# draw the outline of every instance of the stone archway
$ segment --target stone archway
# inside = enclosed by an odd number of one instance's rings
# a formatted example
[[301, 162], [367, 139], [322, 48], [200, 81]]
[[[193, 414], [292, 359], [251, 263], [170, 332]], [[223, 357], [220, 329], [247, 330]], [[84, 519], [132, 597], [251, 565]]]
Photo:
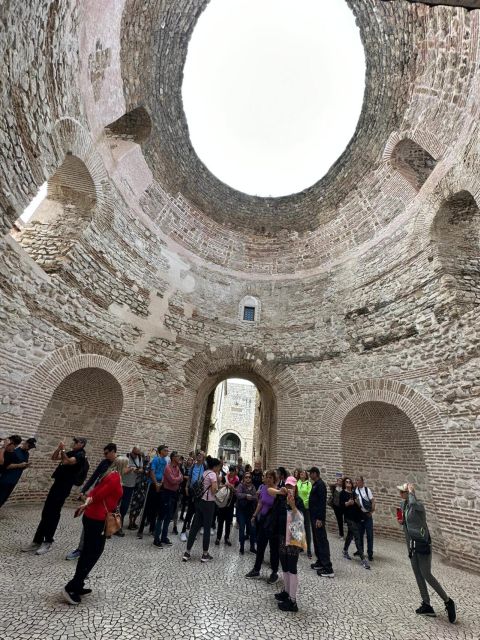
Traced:
[[222, 380], [229, 377], [241, 378], [251, 381], [257, 388], [260, 394], [261, 408], [260, 414], [262, 451], [257, 453], [271, 466], [287, 463], [291, 445], [287, 441], [292, 422], [298, 421], [301, 413], [302, 398], [295, 379], [287, 366], [268, 362], [263, 354], [242, 347], [225, 346], [220, 348], [197, 354], [185, 365], [185, 374], [187, 386], [192, 394], [193, 408], [191, 428], [189, 439], [190, 448], [194, 448], [201, 439], [201, 434], [205, 421], [208, 399], [211, 393]]

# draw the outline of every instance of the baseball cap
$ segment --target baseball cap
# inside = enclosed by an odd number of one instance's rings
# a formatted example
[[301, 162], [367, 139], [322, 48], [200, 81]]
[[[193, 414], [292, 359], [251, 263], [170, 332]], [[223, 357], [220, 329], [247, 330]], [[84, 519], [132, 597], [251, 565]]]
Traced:
[[289, 485], [295, 487], [297, 483], [297, 481], [293, 476], [289, 476], [285, 481], [285, 485]]
[[309, 473], [313, 472], [319, 474], [320, 474], [320, 471], [318, 467], [314, 466], [309, 469], [307, 469], [308, 474]]
[[408, 490], [408, 483], [403, 483], [405, 484], [397, 485], [397, 489], [402, 492], [407, 492]]
[[30, 447], [31, 448], [36, 448], [36, 438], [31, 437], [33, 438], [27, 438], [26, 442]]

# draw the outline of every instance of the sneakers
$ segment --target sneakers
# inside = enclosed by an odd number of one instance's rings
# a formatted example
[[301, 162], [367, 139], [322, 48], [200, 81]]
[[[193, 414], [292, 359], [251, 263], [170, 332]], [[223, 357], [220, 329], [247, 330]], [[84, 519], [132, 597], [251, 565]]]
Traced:
[[450, 598], [445, 604], [445, 608], [447, 612], [448, 616], [449, 622], [453, 624], [456, 620], [456, 609], [454, 601]]
[[436, 615], [434, 610], [432, 606], [423, 602], [422, 602], [421, 606], [417, 609], [415, 610], [416, 614], [423, 615], [431, 617], [435, 617]]
[[216, 534], [216, 529], [212, 527], [210, 532], [212, 536]]
[[43, 555], [49, 552], [53, 543], [43, 542], [37, 550], [36, 549], [35, 555]]
[[204, 563], [208, 562], [212, 560], [213, 560], [213, 558], [210, 554], [206, 553], [204, 553], [203, 555], [202, 553], [201, 562]]
[[62, 591], [62, 595], [65, 601], [70, 604], [73, 605], [79, 605], [81, 602], [81, 598], [79, 594], [69, 591], [68, 591], [64, 588]]
[[369, 563], [367, 559], [365, 557], [361, 562], [361, 564], [364, 568], [369, 570], [371, 568]]
[[81, 553], [81, 551], [77, 549], [74, 550], [67, 554], [65, 559], [68, 561], [72, 561], [77, 559], [80, 557]]
[[191, 558], [191, 556], [189, 552], [185, 551], [182, 558], [182, 561], [185, 562], [189, 561]]
[[352, 558], [349, 554], [347, 550], [343, 550], [343, 558], [347, 559], [348, 560], [352, 560]]
[[321, 565], [318, 561], [316, 562], [311, 564], [311, 569], [316, 570], [321, 569]]
[[157, 547], [158, 548], [163, 548], [163, 546], [162, 542], [153, 540], [153, 545]]
[[332, 571], [326, 571], [323, 569], [319, 569], [316, 574], [323, 578], [334, 578], [335, 576], [334, 572]]
[[21, 551], [24, 552], [33, 552], [38, 550], [41, 545], [38, 543], [33, 542], [26, 546], [21, 548]]
[[290, 612], [298, 612], [298, 607], [296, 603], [289, 598], [288, 599], [287, 601], [281, 602], [278, 603], [278, 608], [283, 611]]
[[187, 540], [187, 536], [186, 532], [182, 532], [180, 535], [180, 539], [181, 541], [186, 542]]
[[84, 588], [80, 590], [79, 589], [78, 595], [82, 596], [91, 594], [92, 593], [92, 589]]
[[245, 575], [245, 578], [256, 578], [260, 576], [260, 572], [252, 569], [252, 570]]
[[278, 580], [279, 578], [277, 573], [272, 572], [267, 581], [268, 584], [275, 584]]
[[276, 600], [281, 602], [286, 601], [289, 599], [289, 595], [286, 591], [282, 591], [273, 595]]
[[173, 544], [167, 537], [166, 539], [161, 541], [161, 544], [167, 546], [173, 546]]

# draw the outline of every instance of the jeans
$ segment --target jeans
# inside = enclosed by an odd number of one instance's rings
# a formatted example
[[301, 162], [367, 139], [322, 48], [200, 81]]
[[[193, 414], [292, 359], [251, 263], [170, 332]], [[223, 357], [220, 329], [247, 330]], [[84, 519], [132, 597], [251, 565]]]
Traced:
[[203, 552], [207, 553], [209, 548], [210, 542], [211, 529], [215, 508], [215, 501], [207, 501], [200, 498], [195, 500], [195, 516], [191, 527], [189, 533], [187, 544], [187, 551], [189, 552], [193, 546], [196, 536], [202, 526], [203, 528]]
[[420, 594], [424, 603], [430, 604], [430, 598], [426, 582], [433, 588], [445, 603], [449, 600], [448, 596], [431, 572], [432, 553], [424, 554], [413, 553], [410, 559], [412, 568], [419, 588]]
[[104, 520], [94, 520], [84, 515], [82, 520], [84, 533], [84, 545], [77, 563], [76, 570], [73, 578], [67, 584], [65, 588], [67, 591], [77, 593], [84, 588], [85, 579], [96, 564], [104, 551], [105, 543], [105, 537], [103, 534], [105, 524]]
[[374, 538], [373, 523], [373, 516], [366, 516], [364, 520], [359, 523], [359, 529], [360, 535], [362, 542], [362, 547], [365, 534], [366, 532], [367, 542], [367, 554], [370, 559], [373, 555], [373, 542]]
[[260, 571], [263, 561], [267, 545], [270, 544], [270, 564], [272, 573], [278, 573], [279, 563], [279, 545], [280, 541], [278, 536], [273, 533], [270, 529], [265, 529], [261, 519], [257, 521], [256, 529], [257, 535], [257, 544], [256, 557], [254, 567], [254, 571]]
[[329, 543], [325, 526], [319, 527], [315, 527], [315, 521], [312, 519], [311, 523], [312, 527], [313, 540], [315, 553], [317, 558], [317, 563], [320, 569], [321, 569], [326, 573], [333, 573], [333, 570], [330, 557], [330, 552]]
[[44, 542], [53, 543], [55, 534], [61, 515], [61, 510], [72, 489], [72, 483], [65, 484], [64, 482], [54, 481], [47, 496], [41, 515], [41, 519], [34, 537], [33, 542], [40, 544]]
[[347, 529], [347, 535], [344, 544], [343, 551], [347, 553], [352, 540], [355, 540], [355, 543], [357, 551], [360, 555], [361, 559], [363, 560], [365, 556], [364, 551], [363, 539], [360, 534], [360, 523], [352, 520], [346, 519]]
[[246, 539], [250, 541], [250, 550], [252, 550], [255, 546], [256, 531], [254, 526], [251, 521], [254, 510], [252, 507], [248, 508], [240, 507], [237, 504], [237, 519], [239, 526], [239, 538], [240, 548], [243, 552]]
[[157, 496], [157, 516], [155, 528], [155, 533], [154, 542], [166, 542], [168, 539], [168, 527], [176, 504], [177, 496], [177, 492], [165, 489], [161, 489]]
[[120, 511], [122, 522], [123, 527], [123, 521], [126, 514], [130, 505], [130, 503], [135, 487], [129, 487], [123, 486], [123, 494], [120, 505]]

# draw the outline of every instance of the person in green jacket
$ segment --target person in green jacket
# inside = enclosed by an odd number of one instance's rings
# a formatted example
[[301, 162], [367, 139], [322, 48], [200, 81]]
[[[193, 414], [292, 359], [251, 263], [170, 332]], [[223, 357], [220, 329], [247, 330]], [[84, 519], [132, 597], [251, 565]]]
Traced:
[[402, 500], [402, 508], [398, 510], [397, 518], [403, 526], [412, 567], [422, 599], [422, 605], [416, 610], [417, 614], [434, 617], [436, 613], [430, 603], [430, 597], [428, 592], [427, 583], [431, 586], [444, 601], [449, 621], [453, 624], [456, 620], [456, 610], [454, 601], [449, 597], [431, 572], [432, 553], [431, 546], [431, 539], [427, 524], [425, 506], [416, 498], [414, 484], [407, 483], [397, 486]]
[[310, 560], [312, 558], [311, 545], [311, 539], [312, 535], [311, 528], [311, 524], [309, 512], [309, 498], [312, 488], [312, 484], [305, 470], [299, 470], [299, 477], [297, 483], [297, 490], [302, 506], [301, 511], [304, 517], [304, 521], [307, 543], [307, 555]]

